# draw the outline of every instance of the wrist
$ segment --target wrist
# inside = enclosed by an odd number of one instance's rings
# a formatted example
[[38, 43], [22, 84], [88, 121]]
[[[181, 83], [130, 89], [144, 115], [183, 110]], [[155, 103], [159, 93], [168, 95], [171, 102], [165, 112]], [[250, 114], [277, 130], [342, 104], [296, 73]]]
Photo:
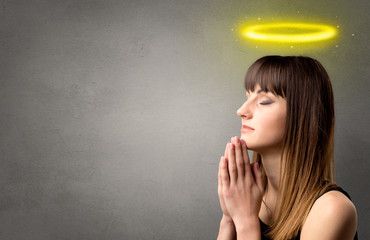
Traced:
[[245, 219], [242, 221], [235, 222], [235, 226], [238, 237], [241, 237], [238, 239], [261, 239], [261, 234], [259, 218], [257, 217], [253, 218]]
[[228, 216], [223, 216], [220, 222], [219, 234], [218, 235], [217, 239], [220, 240], [232, 240], [236, 239], [236, 232], [234, 223], [231, 218], [227, 217]]
[[221, 220], [221, 224], [230, 225], [228, 224], [232, 225], [230, 224], [234, 225], [234, 222], [230, 216], [223, 215]]

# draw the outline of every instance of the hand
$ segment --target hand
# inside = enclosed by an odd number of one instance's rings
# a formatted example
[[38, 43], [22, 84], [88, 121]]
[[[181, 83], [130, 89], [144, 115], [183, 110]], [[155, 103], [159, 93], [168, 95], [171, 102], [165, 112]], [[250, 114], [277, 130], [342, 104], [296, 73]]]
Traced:
[[245, 142], [237, 137], [234, 137], [228, 145], [227, 158], [223, 157], [222, 156], [220, 166], [221, 178], [222, 193], [224, 204], [228, 210], [223, 213], [228, 213], [232, 219], [238, 232], [238, 227], [244, 227], [249, 224], [254, 225], [258, 219], [258, 215], [261, 205], [263, 194], [263, 183], [262, 174], [257, 164], [250, 165], [249, 158]]
[[222, 160], [223, 158], [227, 158], [228, 156], [229, 142], [226, 146], [224, 155], [221, 159], [219, 166], [218, 179], [218, 193], [220, 204], [223, 214], [222, 220], [226, 222], [233, 222], [231, 217], [226, 207], [225, 201], [223, 195], [223, 189], [221, 175], [223, 161]]
[[[220, 223], [220, 227], [218, 236], [217, 240], [235, 240], [236, 238], [236, 231], [234, 223], [226, 207], [225, 201], [223, 195], [223, 190], [221, 176], [221, 171], [222, 161], [220, 161], [218, 176], [218, 194], [223, 215]], [[226, 158], [228, 155], [228, 144], [225, 149], [225, 153], [223, 157], [221, 158]]]

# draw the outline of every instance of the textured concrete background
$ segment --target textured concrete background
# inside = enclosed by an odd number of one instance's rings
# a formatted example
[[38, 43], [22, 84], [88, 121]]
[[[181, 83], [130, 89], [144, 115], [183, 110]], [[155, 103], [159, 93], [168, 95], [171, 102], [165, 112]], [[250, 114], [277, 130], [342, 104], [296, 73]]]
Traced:
[[[370, 239], [369, 161], [370, 152], [369, 113], [369, 18], [370, 2], [365, 0], [343, 1], [284, 1], [199, 0], [187, 1], [174, 0], [150, 1], [71, 0], [63, 1], [13, 1], [1, 0], [0, 5], [0, 71], [1, 75], [0, 96], [0, 239], [14, 240], [77, 239], [215, 239], [221, 214], [216, 191], [218, 161], [230, 136], [239, 135], [240, 123], [235, 111], [244, 101], [243, 77], [247, 68], [255, 59], [268, 54], [303, 54], [319, 59], [331, 75], [336, 101], [336, 162], [338, 183], [348, 191], [357, 207], [359, 219], [358, 231], [361, 239]], [[339, 26], [340, 34], [337, 39], [319, 50], [294, 48], [290, 50], [266, 49], [241, 41], [233, 30], [236, 23], [243, 19], [255, 20], [259, 17], [262, 21], [272, 19], [301, 18], [316, 22], [325, 21]]]

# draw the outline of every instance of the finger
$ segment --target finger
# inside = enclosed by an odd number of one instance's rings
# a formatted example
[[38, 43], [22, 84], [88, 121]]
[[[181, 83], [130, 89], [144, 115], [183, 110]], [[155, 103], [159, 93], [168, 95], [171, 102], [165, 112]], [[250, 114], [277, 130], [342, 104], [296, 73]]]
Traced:
[[222, 165], [223, 157], [221, 157], [219, 165], [218, 178], [218, 193], [219, 195], [222, 194], [222, 181], [221, 177]]
[[241, 146], [240, 139], [238, 137], [234, 137], [235, 151], [236, 163], [238, 175], [239, 176], [243, 177], [244, 175], [244, 160]]
[[264, 192], [263, 179], [262, 173], [259, 167], [259, 165], [257, 162], [253, 164], [253, 174], [255, 179], [254, 179], [257, 185], [261, 192], [262, 193]]
[[218, 185], [221, 185], [222, 184], [221, 177], [221, 170], [223, 158], [222, 156], [219, 163], [218, 178]]
[[245, 166], [244, 168], [245, 174], [251, 174], [250, 161], [248, 153], [246, 144], [244, 140], [242, 139], [240, 139], [241, 145], [244, 161], [244, 166]]
[[228, 153], [229, 143], [227, 143], [225, 150], [224, 157], [227, 158], [228, 157]]
[[229, 146], [228, 152], [228, 156], [227, 161], [228, 159], [228, 170], [230, 177], [230, 181], [231, 183], [235, 183], [237, 178], [237, 169], [235, 157], [235, 147], [233, 143], [230, 143]]
[[222, 156], [221, 171], [221, 175], [222, 187], [225, 188], [223, 187], [228, 187], [230, 183], [230, 179], [228, 171], [228, 159], [223, 157]]

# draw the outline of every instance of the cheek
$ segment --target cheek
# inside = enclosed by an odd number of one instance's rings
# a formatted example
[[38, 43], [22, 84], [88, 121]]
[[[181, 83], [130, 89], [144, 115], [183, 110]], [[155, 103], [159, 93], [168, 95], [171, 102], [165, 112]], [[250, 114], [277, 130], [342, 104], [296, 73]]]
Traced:
[[263, 131], [263, 136], [268, 137], [276, 139], [282, 139], [283, 136], [285, 131], [285, 124], [286, 118], [285, 114], [279, 113], [275, 113], [277, 114], [269, 114], [271, 115], [265, 117], [264, 120], [260, 122], [260, 130]]
[[275, 117], [270, 119], [271, 125], [274, 125], [275, 128], [281, 131], [284, 131], [285, 127], [286, 118], [285, 114], [280, 114]]

